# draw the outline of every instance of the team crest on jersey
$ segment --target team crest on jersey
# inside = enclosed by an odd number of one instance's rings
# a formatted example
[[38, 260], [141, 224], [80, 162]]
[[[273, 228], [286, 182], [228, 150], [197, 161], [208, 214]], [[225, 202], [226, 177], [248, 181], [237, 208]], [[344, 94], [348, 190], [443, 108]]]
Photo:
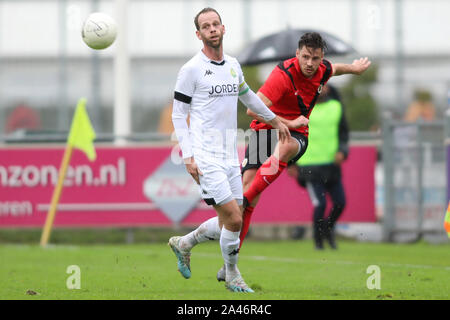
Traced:
[[238, 76], [237, 75], [233, 68], [231, 68], [230, 71], [231, 75], [234, 77]]
[[317, 91], [318, 91], [319, 94], [321, 94], [323, 88], [323, 84], [319, 84], [321, 85], [319, 86]]

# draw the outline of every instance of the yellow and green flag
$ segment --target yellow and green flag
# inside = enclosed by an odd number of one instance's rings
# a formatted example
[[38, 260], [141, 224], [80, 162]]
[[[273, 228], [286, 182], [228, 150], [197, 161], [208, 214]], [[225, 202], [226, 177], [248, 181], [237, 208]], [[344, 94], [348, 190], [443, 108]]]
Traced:
[[450, 203], [449, 201], [449, 206], [448, 206], [444, 221], [444, 227], [447, 233], [449, 238], [450, 238]]
[[86, 98], [81, 98], [78, 102], [72, 122], [67, 142], [67, 145], [63, 157], [58, 176], [58, 182], [54, 189], [50, 206], [41, 237], [41, 246], [45, 247], [49, 240], [52, 227], [60, 197], [62, 192], [63, 184], [68, 166], [69, 166], [73, 148], [81, 149], [87, 156], [90, 161], [94, 161], [96, 158], [96, 153], [93, 142], [96, 136], [95, 132], [92, 126], [85, 107], [86, 103]]
[[86, 98], [81, 98], [78, 102], [72, 122], [70, 131], [68, 139], [68, 144], [75, 148], [82, 150], [87, 156], [90, 161], [94, 161], [96, 158], [96, 153], [93, 142], [95, 139], [96, 135], [91, 123], [85, 107], [86, 103]]

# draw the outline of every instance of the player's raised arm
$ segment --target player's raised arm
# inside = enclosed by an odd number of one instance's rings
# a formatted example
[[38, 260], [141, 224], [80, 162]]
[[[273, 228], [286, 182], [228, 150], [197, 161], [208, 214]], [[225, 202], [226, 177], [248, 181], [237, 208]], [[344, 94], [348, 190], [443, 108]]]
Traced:
[[337, 76], [345, 74], [351, 74], [360, 75], [366, 71], [369, 67], [371, 65], [371, 61], [366, 57], [354, 60], [352, 64], [345, 64], [337, 63], [332, 65], [332, 76]]

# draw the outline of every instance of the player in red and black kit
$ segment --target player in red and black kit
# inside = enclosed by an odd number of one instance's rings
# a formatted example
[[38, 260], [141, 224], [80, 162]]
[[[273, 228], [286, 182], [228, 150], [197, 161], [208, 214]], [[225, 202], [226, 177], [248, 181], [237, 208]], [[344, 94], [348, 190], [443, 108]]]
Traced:
[[[245, 158], [242, 164], [244, 203], [243, 223], [240, 235], [240, 247], [249, 229], [251, 216], [261, 194], [281, 173], [289, 163], [294, 163], [305, 153], [308, 143], [308, 120], [322, 87], [326, 84], [330, 77], [345, 74], [362, 74], [371, 64], [367, 57], [356, 60], [351, 64], [333, 64], [323, 58], [326, 45], [319, 33], [313, 32], [304, 34], [299, 41], [295, 57], [282, 62], [275, 67], [257, 94], [262, 100], [282, 121], [290, 129], [291, 137], [287, 142], [278, 143], [276, 135], [271, 126], [251, 111], [246, 112], [255, 119], [250, 126], [254, 131], [250, 138], [249, 144], [246, 149]], [[216, 276], [220, 281], [221, 268]]]

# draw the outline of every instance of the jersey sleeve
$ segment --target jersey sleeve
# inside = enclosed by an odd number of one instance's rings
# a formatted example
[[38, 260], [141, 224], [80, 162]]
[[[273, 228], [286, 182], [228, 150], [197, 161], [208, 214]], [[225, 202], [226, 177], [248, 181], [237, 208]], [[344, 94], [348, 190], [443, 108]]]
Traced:
[[188, 68], [183, 67], [179, 73], [175, 87], [173, 107], [172, 116], [172, 120], [177, 138], [182, 152], [182, 156], [184, 159], [192, 156], [192, 146], [190, 138], [189, 129], [187, 123], [187, 118], [189, 114], [190, 105], [195, 88], [195, 78], [189, 70]]
[[175, 93], [174, 98], [182, 102], [190, 104], [193, 95], [195, 90], [195, 79], [194, 72], [190, 68], [185, 65], [180, 70], [178, 74], [176, 83], [175, 88]]
[[239, 63], [237, 63], [238, 70], [239, 84], [239, 96], [241, 96], [247, 93], [250, 89], [248, 85], [246, 84], [243, 72]]
[[290, 83], [286, 83], [286, 80], [282, 70], [276, 66], [272, 71], [269, 76], [265, 82], [259, 90], [262, 93], [274, 104], [280, 101], [280, 100], [284, 95], [286, 91], [289, 87]]
[[273, 120], [276, 116], [262, 101], [250, 88], [246, 83], [244, 77], [241, 67], [238, 62], [239, 89], [239, 100], [248, 108], [267, 121]]
[[330, 78], [332, 77], [333, 71], [333, 64], [329, 61], [325, 59], [323, 59], [322, 63], [324, 64], [325, 68], [324, 75], [326, 75], [326, 79], [324, 79], [324, 83], [327, 83]]

